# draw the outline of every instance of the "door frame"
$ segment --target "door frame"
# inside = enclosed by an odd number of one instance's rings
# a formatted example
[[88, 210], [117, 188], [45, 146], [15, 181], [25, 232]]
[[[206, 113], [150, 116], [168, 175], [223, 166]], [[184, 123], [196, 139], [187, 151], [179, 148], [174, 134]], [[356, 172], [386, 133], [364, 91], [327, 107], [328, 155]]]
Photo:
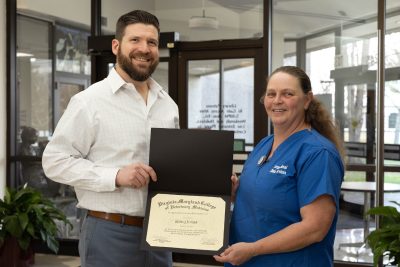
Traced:
[[258, 143], [267, 133], [267, 117], [263, 105], [260, 104], [259, 100], [265, 90], [266, 78], [264, 74], [267, 65], [267, 61], [263, 56], [263, 43], [261, 39], [253, 40], [242, 39], [244, 40], [227, 40], [215, 41], [193, 42], [179, 42], [177, 45], [177, 65], [178, 87], [176, 100], [179, 107], [180, 124], [181, 128], [187, 128], [188, 124], [188, 60], [202, 60], [248, 58], [254, 58], [254, 75], [253, 79], [254, 83], [254, 144]]

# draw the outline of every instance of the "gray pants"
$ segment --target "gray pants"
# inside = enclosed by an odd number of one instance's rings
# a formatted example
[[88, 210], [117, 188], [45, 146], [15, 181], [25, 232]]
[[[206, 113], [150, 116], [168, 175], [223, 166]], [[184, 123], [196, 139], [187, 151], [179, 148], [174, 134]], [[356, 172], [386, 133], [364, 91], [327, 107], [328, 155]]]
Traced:
[[172, 267], [172, 255], [170, 252], [158, 251], [148, 251], [140, 250], [140, 243], [142, 232], [142, 228], [115, 223], [88, 216], [84, 220], [81, 230], [79, 244], [79, 251], [81, 262], [81, 267]]

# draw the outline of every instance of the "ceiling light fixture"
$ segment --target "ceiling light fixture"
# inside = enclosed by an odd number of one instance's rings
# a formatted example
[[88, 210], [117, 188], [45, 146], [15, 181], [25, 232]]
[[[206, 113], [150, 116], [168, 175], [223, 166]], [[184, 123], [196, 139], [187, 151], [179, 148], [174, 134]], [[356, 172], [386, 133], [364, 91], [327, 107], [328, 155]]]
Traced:
[[19, 57], [33, 57], [34, 55], [30, 53], [22, 52], [17, 52], [16, 56]]
[[205, 13], [204, 0], [202, 2], [202, 16], [192, 16], [189, 20], [189, 28], [196, 29], [205, 29], [207, 30], [212, 29], [210, 30], [218, 29], [219, 23], [219, 22], [216, 17], [210, 17], [205, 15]]

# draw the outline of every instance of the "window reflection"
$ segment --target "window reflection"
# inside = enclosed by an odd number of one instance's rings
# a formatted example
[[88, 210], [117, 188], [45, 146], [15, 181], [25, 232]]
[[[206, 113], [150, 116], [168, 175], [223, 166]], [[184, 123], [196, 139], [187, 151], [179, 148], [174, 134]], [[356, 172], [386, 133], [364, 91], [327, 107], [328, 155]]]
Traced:
[[254, 59], [244, 59], [205, 60], [193, 61], [189, 61], [188, 111], [188, 128], [205, 128], [215, 130], [227, 130], [234, 131], [235, 135], [235, 139], [244, 139], [246, 144], [253, 144], [254, 129], [253, 120], [253, 109], [254, 85], [253, 81], [254, 73]]
[[[17, 118], [16, 155], [15, 159], [17, 186], [26, 185], [35, 188], [51, 200], [60, 208], [75, 227], [71, 230], [60, 224], [60, 237], [67, 238], [78, 238], [80, 215], [80, 210], [76, 208], [77, 201], [73, 187], [59, 184], [47, 178], [42, 168], [41, 159], [43, 151], [51, 136], [53, 128], [65, 109], [71, 97], [88, 86], [90, 74], [90, 63], [85, 42], [88, 34], [83, 30], [79, 30], [73, 27], [61, 26], [54, 27], [52, 23], [21, 15], [17, 16], [17, 99], [18, 103]], [[55, 68], [53, 69], [53, 60], [56, 60]], [[53, 42], [52, 36], [57, 36]]]
[[18, 113], [18, 127], [23, 126], [32, 126], [39, 132], [39, 136], [50, 132], [52, 126], [51, 99], [52, 82], [51, 73], [52, 61], [49, 30], [50, 24], [46, 22], [40, 21], [23, 16], [18, 16], [17, 30], [17, 41], [18, 45], [17, 56], [17, 79], [19, 108]]
[[56, 25], [55, 30], [55, 43], [56, 65], [56, 71], [63, 71], [82, 74], [90, 75], [90, 57], [87, 52], [87, 40], [90, 32], [72, 28], [59, 25]]

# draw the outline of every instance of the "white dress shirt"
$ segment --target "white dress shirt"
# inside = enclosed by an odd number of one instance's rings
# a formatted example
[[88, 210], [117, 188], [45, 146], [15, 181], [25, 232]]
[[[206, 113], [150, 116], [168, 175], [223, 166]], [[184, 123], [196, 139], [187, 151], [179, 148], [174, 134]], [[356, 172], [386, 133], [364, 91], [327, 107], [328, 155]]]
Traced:
[[138, 162], [149, 164], [149, 154], [150, 132], [151, 128], [179, 128], [178, 108], [176, 104], [164, 90], [154, 80], [150, 79], [147, 105], [142, 97], [137, 91], [133, 84], [127, 84], [113, 68], [108, 77], [72, 97], [65, 112], [60, 120], [52, 137], [43, 154], [42, 165], [47, 176], [57, 182], [73, 186], [78, 197], [78, 207], [93, 210], [139, 216], [144, 216], [147, 193], [147, 187], [137, 189], [124, 187], [117, 188], [115, 184], [116, 175], [119, 169], [127, 165]]

